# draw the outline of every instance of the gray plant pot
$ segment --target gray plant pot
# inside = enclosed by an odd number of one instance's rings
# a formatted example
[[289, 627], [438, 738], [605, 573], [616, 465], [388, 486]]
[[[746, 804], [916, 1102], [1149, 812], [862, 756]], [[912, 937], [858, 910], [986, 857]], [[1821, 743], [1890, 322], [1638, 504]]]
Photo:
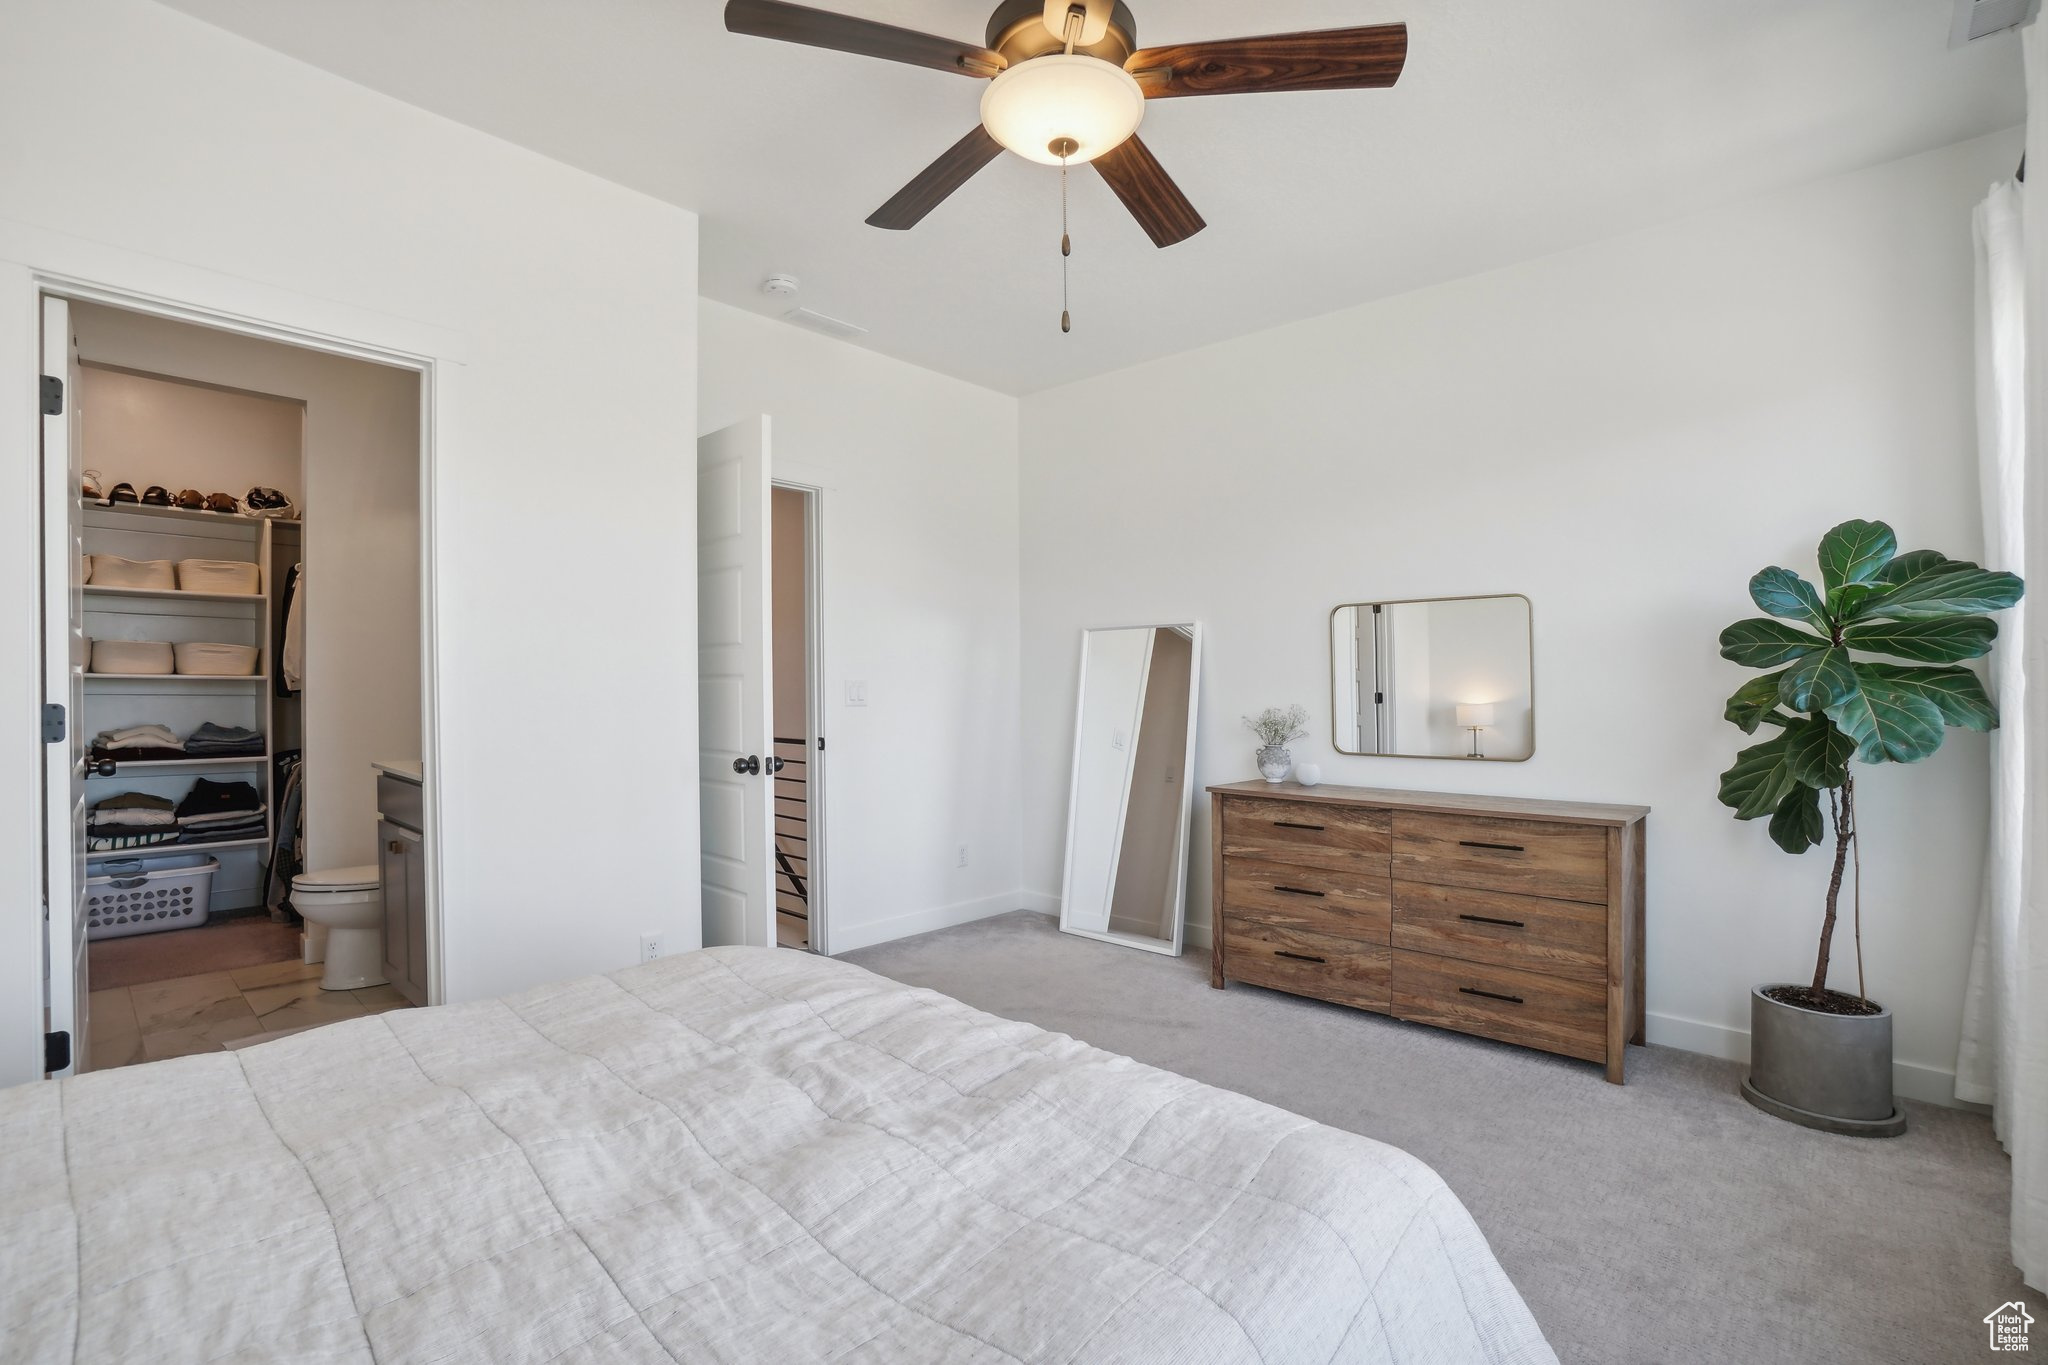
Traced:
[[1757, 1107], [1786, 1120], [1832, 1133], [1874, 1137], [1896, 1136], [1906, 1131], [1905, 1113], [1895, 1104], [1892, 1085], [1892, 1015], [1888, 1009], [1866, 1016], [1835, 1015], [1781, 1003], [1763, 994], [1776, 983], [1752, 989], [1751, 1072], [1741, 1085], [1744, 1097]]

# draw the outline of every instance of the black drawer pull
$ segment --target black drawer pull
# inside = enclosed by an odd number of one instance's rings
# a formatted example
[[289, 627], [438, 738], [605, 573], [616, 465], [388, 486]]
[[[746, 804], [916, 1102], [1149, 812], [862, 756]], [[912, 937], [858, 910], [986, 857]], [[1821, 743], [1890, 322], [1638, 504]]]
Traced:
[[1466, 840], [1459, 840], [1459, 846], [1463, 847], [1506, 851], [1521, 852], [1525, 851], [1524, 846], [1504, 843]]
[[1326, 892], [1284, 885], [1274, 885], [1272, 889], [1277, 892], [1294, 895], [1321, 898], [1326, 896]]
[[1461, 913], [1458, 918], [1464, 921], [1508, 927], [1525, 928], [1527, 924], [1523, 921]]
[[1326, 964], [1326, 957], [1307, 955], [1281, 950], [1274, 950], [1277, 957], [1317, 964]]
[[1525, 1003], [1522, 997], [1504, 994], [1468, 987], [1459, 987], [1459, 992], [1463, 993], [1519, 1005]]
[[1293, 829], [1316, 832], [1324, 832], [1326, 827], [1321, 825], [1276, 820], [1272, 822], [1275, 828]]

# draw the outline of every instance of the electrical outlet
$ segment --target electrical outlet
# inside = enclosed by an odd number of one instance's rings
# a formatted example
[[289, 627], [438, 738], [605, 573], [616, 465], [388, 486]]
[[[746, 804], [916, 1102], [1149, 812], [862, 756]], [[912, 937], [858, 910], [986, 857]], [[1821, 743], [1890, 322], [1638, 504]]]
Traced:
[[969, 863], [969, 850], [968, 845], [964, 843], [958, 846], [956, 866], [963, 868], [967, 867]]
[[645, 934], [640, 937], [640, 961], [644, 963], [653, 961], [664, 954], [664, 942], [662, 934]]

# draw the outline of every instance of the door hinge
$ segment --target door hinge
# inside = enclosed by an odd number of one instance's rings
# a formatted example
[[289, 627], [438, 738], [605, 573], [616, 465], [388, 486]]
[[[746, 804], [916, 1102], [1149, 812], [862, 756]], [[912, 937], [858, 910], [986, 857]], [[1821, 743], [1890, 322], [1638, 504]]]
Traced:
[[64, 381], [57, 376], [43, 375], [40, 379], [41, 411], [44, 416], [61, 415], [64, 411]]
[[64, 704], [46, 703], [42, 709], [42, 738], [44, 743], [49, 744], [61, 743], [65, 740], [67, 732], [67, 714]]
[[1383, 691], [1374, 693], [1374, 703], [1377, 705], [1383, 705], [1385, 702], [1385, 695]]
[[60, 1072], [70, 1067], [72, 1063], [71, 1034], [65, 1030], [45, 1034], [45, 1073]]

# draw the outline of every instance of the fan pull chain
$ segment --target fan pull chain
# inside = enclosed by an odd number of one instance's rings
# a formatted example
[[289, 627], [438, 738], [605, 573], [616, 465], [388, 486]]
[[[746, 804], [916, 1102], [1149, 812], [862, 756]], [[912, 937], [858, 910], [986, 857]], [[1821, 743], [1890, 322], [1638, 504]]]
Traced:
[[1069, 290], [1069, 268], [1071, 253], [1071, 241], [1068, 225], [1068, 166], [1067, 155], [1063, 153], [1061, 157], [1061, 209], [1062, 231], [1061, 245], [1062, 263], [1062, 302], [1061, 327], [1063, 333], [1071, 333], [1071, 324]]

